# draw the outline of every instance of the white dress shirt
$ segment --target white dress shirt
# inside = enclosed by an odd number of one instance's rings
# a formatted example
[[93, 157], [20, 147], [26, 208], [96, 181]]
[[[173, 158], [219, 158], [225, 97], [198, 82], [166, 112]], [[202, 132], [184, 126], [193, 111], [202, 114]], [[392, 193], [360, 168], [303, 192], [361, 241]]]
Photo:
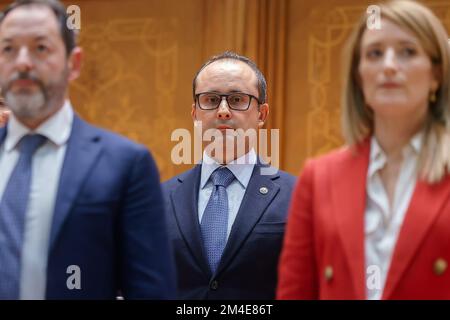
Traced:
[[66, 101], [63, 107], [55, 114], [44, 122], [36, 129], [31, 131], [21, 123], [11, 114], [7, 127], [7, 135], [0, 149], [0, 200], [4, 192], [10, 176], [19, 158], [18, 142], [27, 134], [36, 133], [45, 136], [48, 140], [34, 154], [32, 162], [32, 177], [28, 207], [26, 213], [22, 253], [20, 287], [20, 299], [44, 299], [46, 287], [46, 274], [50, 233], [59, 180], [66, 149], [66, 145], [70, 135], [74, 116], [70, 102]]
[[[226, 166], [234, 175], [236, 179], [227, 187], [228, 203], [229, 213], [227, 231], [227, 240], [229, 236], [234, 222], [237, 215], [247, 187], [257, 160], [256, 152], [252, 149], [249, 153], [227, 164]], [[203, 162], [201, 168], [201, 179], [199, 188], [198, 209], [199, 224], [201, 220], [214, 187], [212, 182], [210, 179], [211, 174], [219, 167], [221, 166], [204, 152], [203, 157]]]
[[411, 200], [416, 183], [418, 158], [422, 144], [423, 133], [418, 133], [411, 140], [408, 145], [403, 148], [403, 159], [396, 185], [392, 206], [389, 205], [389, 201], [380, 176], [380, 170], [386, 165], [387, 157], [379, 145], [375, 137], [372, 137], [371, 144], [369, 165], [367, 175], [367, 198], [365, 214], [365, 252], [366, 274], [366, 294], [368, 299], [373, 300], [377, 300], [381, 299], [392, 256], [403, 221]]

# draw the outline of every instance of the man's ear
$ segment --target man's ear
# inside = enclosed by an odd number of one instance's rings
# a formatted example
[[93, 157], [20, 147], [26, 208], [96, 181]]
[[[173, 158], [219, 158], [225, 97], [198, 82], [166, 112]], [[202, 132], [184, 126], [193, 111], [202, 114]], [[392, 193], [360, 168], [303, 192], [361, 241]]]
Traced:
[[266, 103], [259, 105], [258, 122], [258, 127], [261, 128], [263, 127], [266, 120], [269, 114], [269, 105]]
[[70, 54], [68, 58], [69, 77], [69, 81], [72, 81], [78, 78], [80, 74], [81, 70], [83, 56], [83, 52], [81, 48], [79, 47], [75, 47]]
[[194, 102], [192, 105], [191, 115], [194, 122], [197, 120], [196, 115], [196, 106]]

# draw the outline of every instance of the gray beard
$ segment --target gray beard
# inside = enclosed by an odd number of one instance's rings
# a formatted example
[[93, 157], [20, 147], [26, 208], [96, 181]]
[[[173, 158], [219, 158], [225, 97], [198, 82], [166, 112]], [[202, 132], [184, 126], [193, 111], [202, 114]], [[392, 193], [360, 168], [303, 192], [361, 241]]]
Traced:
[[32, 120], [42, 118], [43, 114], [45, 114], [50, 111], [49, 108], [46, 97], [43, 91], [39, 89], [39, 91], [33, 94], [21, 93], [15, 93], [7, 92], [5, 99], [6, 104], [15, 115], [19, 118]]

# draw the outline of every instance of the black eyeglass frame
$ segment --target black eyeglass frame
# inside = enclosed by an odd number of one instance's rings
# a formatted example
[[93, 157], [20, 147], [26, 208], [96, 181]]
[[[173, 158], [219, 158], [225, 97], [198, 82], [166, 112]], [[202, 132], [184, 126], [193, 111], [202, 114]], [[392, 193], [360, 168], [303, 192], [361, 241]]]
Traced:
[[[227, 103], [227, 105], [230, 110], [239, 111], [247, 111], [251, 105], [252, 99], [256, 100], [258, 104], [258, 107], [262, 104], [258, 98], [256, 96], [242, 92], [234, 92], [226, 94], [220, 94], [216, 92], [203, 92], [195, 94], [195, 104], [202, 110], [208, 111], [212, 110], [216, 110], [220, 105], [222, 103], [224, 96]], [[248, 96], [250, 98], [247, 107], [244, 109], [238, 109], [231, 107], [228, 101], [228, 97], [236, 94], [240, 94]], [[215, 95], [220, 97], [220, 99], [216, 107], [214, 108], [202, 108], [199, 101], [199, 96], [204, 94], [210, 94]]]

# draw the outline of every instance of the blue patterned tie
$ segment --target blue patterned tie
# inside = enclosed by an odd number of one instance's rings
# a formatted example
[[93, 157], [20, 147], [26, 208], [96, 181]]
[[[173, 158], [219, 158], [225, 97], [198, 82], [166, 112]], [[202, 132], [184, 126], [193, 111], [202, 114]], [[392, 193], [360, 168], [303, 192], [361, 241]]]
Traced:
[[212, 273], [215, 273], [225, 247], [227, 235], [228, 217], [228, 197], [226, 189], [235, 178], [232, 172], [227, 167], [221, 167], [213, 172], [211, 175], [211, 179], [214, 187], [201, 220], [201, 229], [203, 241], [209, 263]]
[[0, 202], [0, 299], [19, 299], [20, 283], [21, 255], [22, 249], [25, 219], [30, 191], [32, 166], [32, 158], [35, 151], [45, 142], [46, 138], [40, 135], [25, 135], [19, 143], [20, 157], [9, 179]]

